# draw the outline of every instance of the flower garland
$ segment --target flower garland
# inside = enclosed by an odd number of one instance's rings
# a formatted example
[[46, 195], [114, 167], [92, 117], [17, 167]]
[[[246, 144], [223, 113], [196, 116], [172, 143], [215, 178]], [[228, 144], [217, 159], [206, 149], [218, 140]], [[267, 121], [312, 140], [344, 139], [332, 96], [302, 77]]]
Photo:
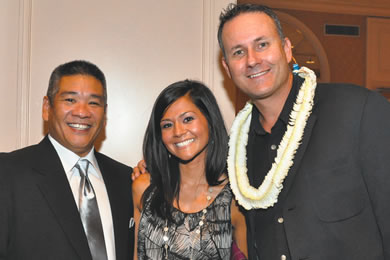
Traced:
[[287, 175], [289, 170], [293, 163], [293, 159], [302, 139], [307, 121], [311, 113], [314, 99], [316, 84], [316, 77], [313, 71], [305, 67], [303, 67], [297, 71], [299, 76], [305, 79], [298, 93], [297, 97], [290, 115], [290, 120], [285, 133], [278, 148], [276, 158], [270, 170], [265, 177], [264, 181], [257, 189], [251, 186], [247, 174], [246, 159], [246, 148], [248, 141], [248, 135], [251, 119], [251, 114], [253, 105], [250, 101], [246, 105], [237, 115], [232, 125], [229, 143], [228, 166], [229, 179], [232, 190], [239, 204], [243, 206], [247, 210], [260, 208], [265, 209], [272, 206], [277, 202], [278, 196], [283, 187], [283, 182]]

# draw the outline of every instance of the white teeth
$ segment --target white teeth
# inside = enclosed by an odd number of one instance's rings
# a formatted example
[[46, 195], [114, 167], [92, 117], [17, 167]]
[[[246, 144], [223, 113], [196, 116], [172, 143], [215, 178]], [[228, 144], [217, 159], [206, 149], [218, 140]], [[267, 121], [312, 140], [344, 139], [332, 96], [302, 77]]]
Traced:
[[265, 74], [267, 71], [263, 71], [263, 72], [258, 73], [248, 76], [250, 79], [251, 77], [251, 79]]
[[75, 128], [82, 130], [89, 128], [91, 126], [84, 124], [68, 124], [70, 127]]
[[174, 144], [179, 147], [182, 147], [188, 145], [188, 144], [193, 142], [195, 140], [193, 139], [189, 139], [182, 142]]

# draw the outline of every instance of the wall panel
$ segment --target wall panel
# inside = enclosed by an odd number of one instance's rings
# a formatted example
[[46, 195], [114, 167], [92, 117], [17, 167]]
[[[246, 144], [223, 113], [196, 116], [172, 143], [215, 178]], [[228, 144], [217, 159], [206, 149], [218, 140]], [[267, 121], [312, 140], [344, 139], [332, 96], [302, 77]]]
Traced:
[[150, 0], [141, 1], [116, 0], [112, 1], [94, 0], [77, 1], [25, 0], [6, 0], [1, 3], [1, 33], [7, 37], [2, 38], [0, 49], [3, 58], [0, 64], [4, 78], [1, 90], [7, 98], [1, 105], [1, 118], [5, 123], [0, 136], [0, 151], [9, 151], [39, 142], [46, 133], [46, 128], [41, 118], [42, 99], [45, 94], [51, 71], [59, 64], [76, 59], [85, 59], [96, 63], [106, 75], [108, 84], [108, 123], [96, 146], [99, 150], [127, 164], [134, 165], [141, 157], [142, 138], [154, 100], [163, 88], [169, 84], [186, 78], [203, 80], [215, 93], [229, 127], [234, 117], [234, 95], [232, 83], [227, 81], [220, 67], [220, 57], [216, 34], [219, 12], [230, 2], [236, 2], [228, 0], [199, 0], [193, 1], [171, 0], [164, 1]]
[[0, 110], [1, 127], [0, 128], [0, 151], [9, 151], [17, 148], [19, 135], [17, 134], [16, 130], [18, 126], [18, 84], [18, 53], [19, 9], [19, 2], [14, 0], [2, 0], [0, 3], [0, 58], [0, 77], [1, 81], [0, 90], [1, 95]]

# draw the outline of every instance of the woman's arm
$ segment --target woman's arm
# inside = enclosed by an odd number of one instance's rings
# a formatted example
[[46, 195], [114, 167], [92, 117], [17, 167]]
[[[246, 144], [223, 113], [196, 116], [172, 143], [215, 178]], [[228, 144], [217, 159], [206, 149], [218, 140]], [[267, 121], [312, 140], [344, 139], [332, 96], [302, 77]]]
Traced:
[[246, 226], [245, 217], [239, 209], [236, 200], [232, 199], [231, 208], [231, 219], [233, 227], [233, 239], [236, 243], [241, 252], [245, 254], [246, 259], [248, 257], [247, 240], [247, 230]]
[[150, 184], [150, 175], [148, 174], [141, 174], [141, 175], [137, 177], [137, 179], [133, 181], [132, 186], [132, 190], [133, 204], [134, 212], [135, 230], [134, 251], [134, 260], [137, 260], [137, 249], [138, 231], [140, 218], [142, 210], [142, 201], [141, 201], [143, 193]]

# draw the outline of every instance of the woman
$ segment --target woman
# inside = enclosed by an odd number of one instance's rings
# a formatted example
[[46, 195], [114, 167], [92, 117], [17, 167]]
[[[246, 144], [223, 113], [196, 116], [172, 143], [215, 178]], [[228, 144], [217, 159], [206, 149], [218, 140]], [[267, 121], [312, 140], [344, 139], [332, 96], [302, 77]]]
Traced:
[[199, 82], [186, 80], [172, 84], [164, 89], [155, 102], [144, 139], [143, 150], [144, 156], [150, 175], [144, 174], [137, 178], [133, 183], [134, 214], [136, 225], [136, 243], [135, 259], [229, 259], [231, 255], [232, 240], [236, 241], [239, 248], [247, 255], [246, 234], [245, 220], [233, 198], [226, 173], [226, 161], [228, 137], [221, 114], [214, 96], [209, 89]]

